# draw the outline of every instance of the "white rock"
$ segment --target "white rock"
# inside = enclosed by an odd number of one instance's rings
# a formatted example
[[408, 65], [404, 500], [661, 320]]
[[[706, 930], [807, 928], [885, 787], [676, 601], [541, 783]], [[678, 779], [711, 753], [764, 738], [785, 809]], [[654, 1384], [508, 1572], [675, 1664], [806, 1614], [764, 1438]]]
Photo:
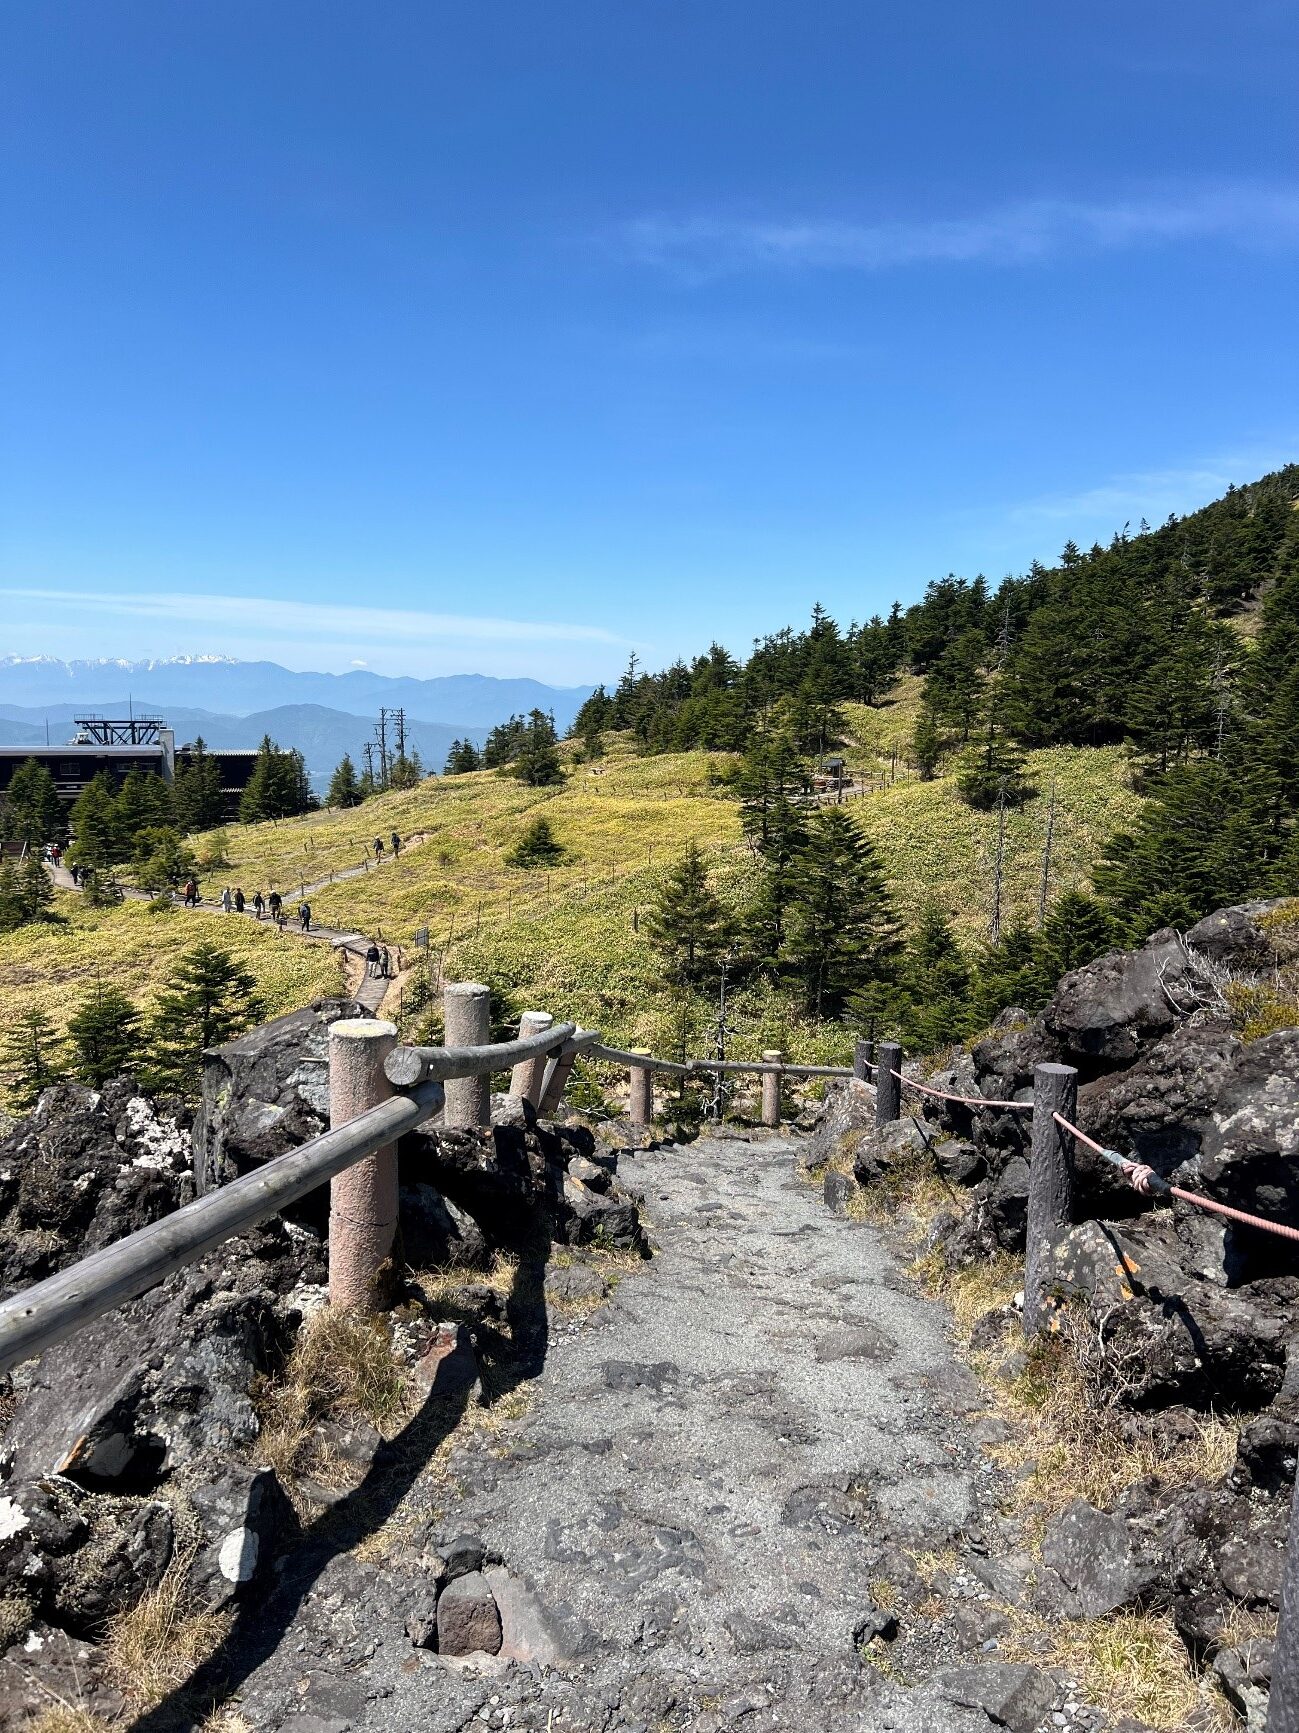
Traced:
[[0, 1498], [0, 1540], [9, 1539], [31, 1524], [30, 1519], [13, 1498], [6, 1496]]
[[260, 1544], [258, 1534], [243, 1525], [226, 1536], [219, 1549], [218, 1563], [221, 1573], [228, 1581], [240, 1583], [250, 1580], [256, 1569]]

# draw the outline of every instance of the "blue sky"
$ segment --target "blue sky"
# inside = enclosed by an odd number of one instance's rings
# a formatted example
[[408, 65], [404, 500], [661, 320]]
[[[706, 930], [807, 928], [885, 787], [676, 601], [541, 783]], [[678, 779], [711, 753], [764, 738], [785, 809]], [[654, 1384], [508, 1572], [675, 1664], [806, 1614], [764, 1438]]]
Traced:
[[330, 0], [11, 0], [0, 27], [4, 258], [0, 314], [0, 653], [268, 655], [294, 667], [531, 674], [560, 683], [615, 675], [632, 644], [651, 665], [719, 638], [736, 650], [822, 601], [843, 619], [866, 616], [947, 571], [1000, 574], [1140, 519], [1187, 509], [1299, 453], [1299, 160], [1294, 93], [1299, 7], [1256, 0], [880, 5], [836, 0], [553, 0], [340, 4]]

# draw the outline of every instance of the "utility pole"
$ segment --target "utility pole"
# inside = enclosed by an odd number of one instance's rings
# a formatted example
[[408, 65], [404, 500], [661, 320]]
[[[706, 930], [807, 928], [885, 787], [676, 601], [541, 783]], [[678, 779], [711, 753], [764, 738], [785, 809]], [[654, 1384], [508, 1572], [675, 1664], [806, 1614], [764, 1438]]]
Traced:
[[390, 713], [386, 707], [381, 707], [375, 733], [379, 751], [380, 767], [380, 786], [385, 791], [389, 785], [389, 762], [387, 742], [387, 721]]
[[404, 761], [406, 757], [405, 722], [404, 707], [398, 707], [392, 714], [394, 721], [396, 740], [396, 756], [399, 761]]
[[1049, 894], [1050, 873], [1056, 802], [1056, 781], [1053, 777], [1051, 786], [1044, 843], [1042, 868], [1039, 895], [1039, 925], [1044, 923]]

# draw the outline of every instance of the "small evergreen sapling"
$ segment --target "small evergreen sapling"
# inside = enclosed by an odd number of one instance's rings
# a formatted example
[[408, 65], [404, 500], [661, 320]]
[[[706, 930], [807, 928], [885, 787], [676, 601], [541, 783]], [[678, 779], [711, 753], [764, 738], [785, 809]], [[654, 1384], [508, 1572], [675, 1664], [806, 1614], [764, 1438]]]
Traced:
[[99, 1089], [111, 1078], [134, 1069], [140, 1057], [140, 1010], [122, 990], [97, 979], [95, 987], [84, 999], [68, 1023], [67, 1034], [75, 1055], [71, 1068], [77, 1079]]
[[34, 1107], [42, 1091], [66, 1080], [66, 1071], [61, 1061], [62, 1040], [45, 1014], [36, 1008], [21, 1013], [6, 1034], [0, 1052], [0, 1069], [7, 1078], [11, 1100], [20, 1110], [27, 1111]]

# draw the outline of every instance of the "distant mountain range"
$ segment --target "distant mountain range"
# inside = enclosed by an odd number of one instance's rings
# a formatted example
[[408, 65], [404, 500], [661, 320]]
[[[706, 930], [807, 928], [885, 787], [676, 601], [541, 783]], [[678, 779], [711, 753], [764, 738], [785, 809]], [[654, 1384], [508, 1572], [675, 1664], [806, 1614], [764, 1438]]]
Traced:
[[512, 714], [535, 708], [554, 711], [557, 725], [565, 729], [592, 688], [555, 688], [531, 679], [498, 679], [477, 674], [422, 679], [386, 676], [362, 669], [340, 674], [292, 671], [271, 662], [245, 662], [222, 656], [180, 656], [163, 660], [126, 661], [118, 659], [73, 660], [11, 656], [0, 658], [0, 714], [8, 706], [45, 709], [58, 705], [89, 706], [105, 712], [133, 703], [136, 712], [163, 712], [183, 706], [222, 715], [247, 716], [283, 706], [321, 706], [352, 715], [375, 717], [380, 706], [404, 706], [408, 713], [456, 728], [489, 728]]
[[359, 767], [380, 706], [405, 708], [407, 748], [418, 752], [427, 770], [440, 770], [452, 739], [465, 736], [480, 743], [490, 728], [513, 714], [536, 708], [552, 712], [562, 733], [592, 688], [554, 688], [529, 679], [502, 680], [476, 675], [422, 679], [392, 678], [363, 671], [342, 675], [294, 672], [269, 662], [247, 663], [224, 657], [179, 657], [161, 661], [62, 661], [54, 657], [0, 657], [0, 745], [31, 745], [68, 740], [79, 715], [160, 715], [175, 731], [178, 745], [200, 734], [213, 747], [255, 747], [264, 735], [301, 751], [315, 783], [327, 777], [346, 751]]

